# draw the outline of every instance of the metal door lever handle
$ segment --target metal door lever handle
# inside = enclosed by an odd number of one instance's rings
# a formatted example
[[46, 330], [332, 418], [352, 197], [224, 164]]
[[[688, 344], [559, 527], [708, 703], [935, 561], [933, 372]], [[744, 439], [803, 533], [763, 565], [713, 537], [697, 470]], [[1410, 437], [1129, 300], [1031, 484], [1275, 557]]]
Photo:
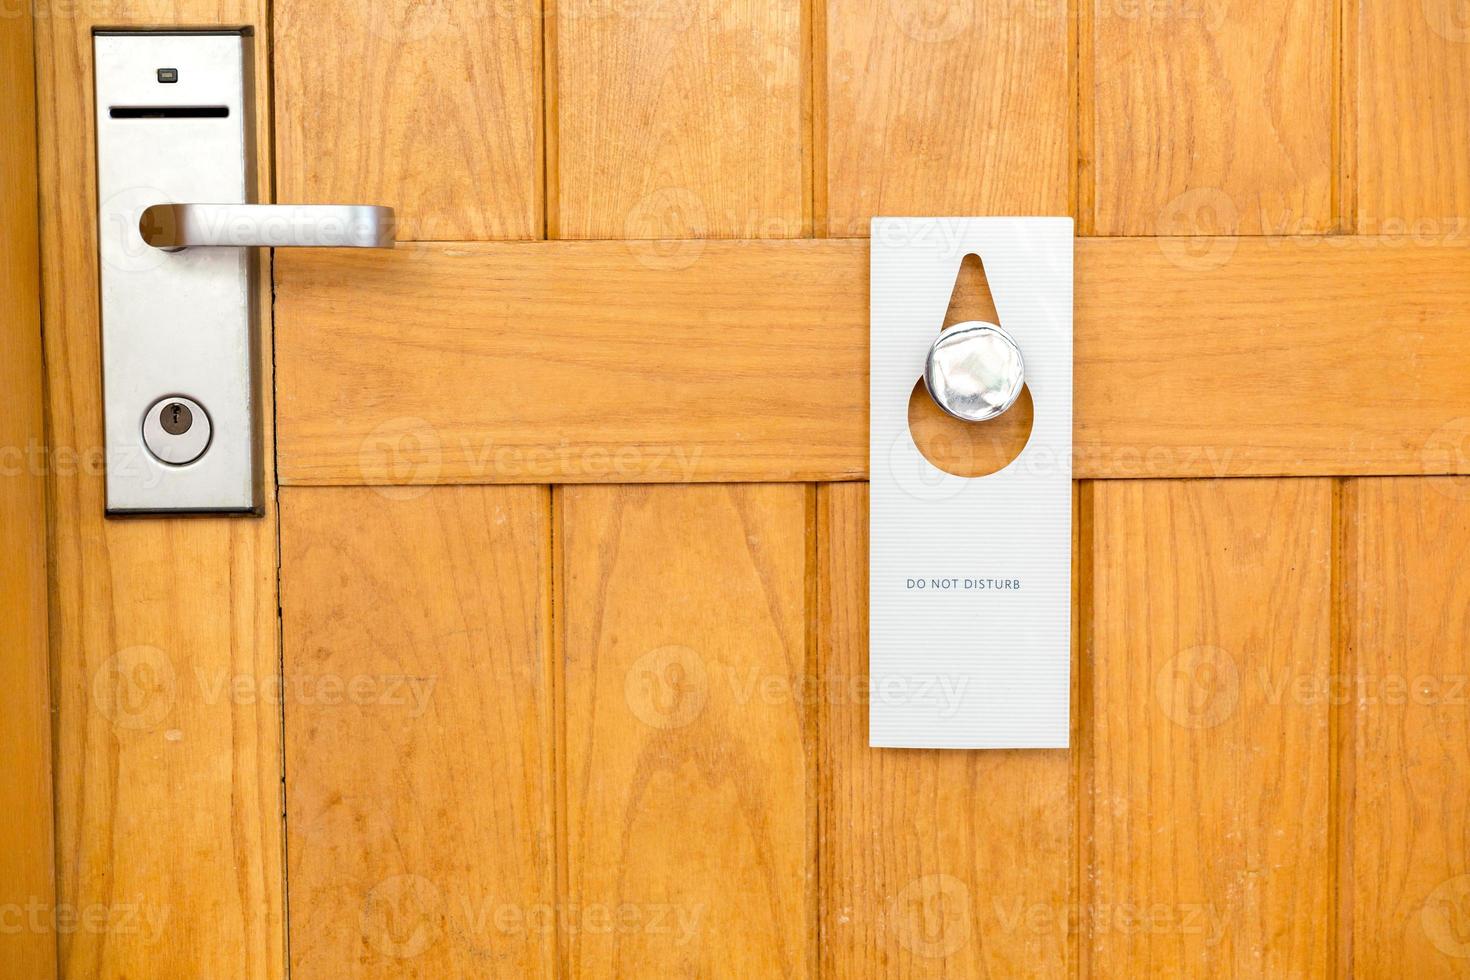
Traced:
[[181, 204], [155, 204], [143, 210], [138, 229], [146, 244], [166, 250], [203, 246], [230, 247], [331, 247], [394, 248], [394, 211], [391, 207], [364, 205]]

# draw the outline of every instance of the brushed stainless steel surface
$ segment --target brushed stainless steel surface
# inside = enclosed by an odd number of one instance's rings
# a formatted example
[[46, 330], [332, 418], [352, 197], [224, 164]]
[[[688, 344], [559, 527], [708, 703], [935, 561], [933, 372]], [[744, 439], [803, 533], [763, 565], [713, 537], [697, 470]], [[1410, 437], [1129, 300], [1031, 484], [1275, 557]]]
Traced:
[[997, 417], [1010, 408], [1019, 397], [1024, 385], [1024, 360], [1018, 344], [1002, 327], [982, 321], [967, 321], [943, 330], [930, 347], [925, 366], [924, 381], [936, 404], [949, 415], [965, 421], [983, 421]]
[[[139, 233], [140, 216], [148, 205], [183, 200], [247, 203], [253, 187], [250, 107], [248, 103], [249, 39], [238, 32], [100, 32], [94, 36], [102, 358], [106, 451], [106, 511], [111, 514], [147, 512], [258, 512], [260, 505], [259, 393], [256, 377], [256, 256], [240, 246], [167, 252], [148, 246]], [[161, 399], [181, 396], [206, 406], [211, 432], [207, 451], [185, 466], [166, 462], [148, 449], [143, 436], [149, 410]], [[174, 69], [177, 81], [161, 84], [159, 69]]]
[[142, 238], [155, 248], [174, 249], [201, 246], [224, 247], [258, 246], [263, 247], [337, 247], [394, 248], [394, 209], [370, 205], [298, 205], [174, 203], [152, 205], [143, 211], [140, 227]]

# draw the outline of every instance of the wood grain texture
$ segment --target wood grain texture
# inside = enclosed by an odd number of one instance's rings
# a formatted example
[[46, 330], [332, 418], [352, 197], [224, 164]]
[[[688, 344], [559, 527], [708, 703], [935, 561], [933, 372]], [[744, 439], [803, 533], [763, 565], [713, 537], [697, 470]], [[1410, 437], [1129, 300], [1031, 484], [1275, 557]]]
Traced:
[[[278, 676], [275, 519], [270, 499], [263, 519], [104, 520], [96, 229], [91, 59], [93, 26], [255, 25], [259, 92], [265, 92], [268, 38], [263, 4], [238, 2], [56, 3], [37, 8], [37, 71], [41, 205], [44, 342], [51, 444], [52, 646], [55, 748], [58, 913], [92, 916], [60, 931], [61, 972], [68, 977], [282, 977], [285, 970], [281, 814], [280, 714], [277, 705], [235, 692], [261, 689]], [[265, 432], [266, 486], [274, 480], [271, 432]], [[269, 331], [261, 344], [261, 374], [270, 377]], [[262, 155], [259, 193], [268, 200], [270, 174]], [[257, 135], [266, 146], [267, 114], [259, 111]], [[271, 418], [271, 391], [266, 385], [263, 414]]]
[[811, 976], [815, 965], [814, 743], [806, 650], [810, 488], [789, 486], [573, 487], [559, 490], [557, 627], [564, 670], [566, 901], [581, 917], [564, 936], [567, 975], [583, 977]]
[[377, 0], [282, 0], [274, 3], [276, 150], [279, 200], [290, 203], [357, 203], [395, 206], [398, 240], [468, 240], [540, 238], [543, 230], [542, 179], [541, 10], [539, 0], [437, 0], [428, 4]]
[[857, 482], [818, 487], [818, 619], [820, 674], [817, 703], [821, 713], [821, 945], [823, 975], [835, 977], [915, 976], [1000, 977], [1070, 975], [1072, 851], [1070, 794], [1072, 760], [1067, 752], [1027, 751], [968, 752], [875, 750], [868, 747], [867, 577], [867, 487]]
[[1465, 241], [1470, 238], [1470, 156], [1463, 151], [1470, 142], [1470, 12], [1461, 0], [1424, 0], [1402, 3], [1376, 3], [1360, 0], [1356, 4], [1356, 155], [1359, 233], [1367, 234], [1410, 234], [1420, 241]]
[[1332, 502], [1330, 481], [1109, 481], [1094, 485], [1090, 661], [1090, 755], [1082, 774], [1090, 832], [1083, 850], [1082, 945], [1087, 974], [1099, 976], [1279, 977], [1324, 975], [1333, 935], [1329, 795], [1329, 716]]
[[1184, 0], [1180, 2], [1083, 4], [1088, 86], [1084, 91], [1084, 181], [1092, 184], [1094, 233], [1114, 235], [1313, 234], [1332, 229], [1335, 4], [1330, 0], [1310, 0], [1289, 4], [1264, 4], [1240, 0]]
[[551, 237], [646, 239], [800, 237], [809, 231], [809, 155], [805, 4], [799, 0], [660, 0], [648, 3], [556, 0], [556, 199]]
[[1470, 560], [1470, 481], [1463, 479], [1373, 479], [1347, 482], [1342, 509], [1348, 559], [1344, 568], [1348, 662], [1339, 696], [1351, 712], [1351, 791], [1346, 795], [1350, 858], [1342, 877], [1343, 902], [1350, 909], [1352, 974], [1361, 977], [1470, 977], [1470, 702], [1470, 666], [1465, 655], [1470, 632], [1470, 585], [1463, 571]]
[[[754, 242], [668, 242], [685, 250], [673, 267], [628, 243], [538, 243], [416, 247], [375, 255], [283, 250], [276, 258], [280, 462], [283, 482], [304, 484], [860, 480], [867, 470], [867, 246], [863, 241]], [[1470, 247], [1420, 247], [1362, 239], [1080, 239], [1077, 244], [1074, 473], [1079, 478], [1425, 473], [1460, 471], [1470, 460], [1437, 452], [1433, 439], [1446, 423], [1470, 414]]]
[[0, 16], [0, 85], [7, 122], [0, 129], [0, 287], [5, 312], [0, 324], [0, 544], [0, 688], [0, 745], [5, 746], [6, 764], [0, 768], [0, 963], [15, 976], [43, 980], [56, 977], [55, 883], [47, 594], [46, 473], [39, 250], [33, 16], [28, 4]]
[[552, 762], [549, 490], [533, 487], [466, 487], [384, 495], [372, 489], [296, 489], [282, 493], [282, 608], [292, 977], [474, 977], [551, 976], [556, 926]]
[[988, 2], [981, 0], [826, 0], [825, 103], [827, 232], [834, 237], [865, 237], [873, 215], [1068, 214], [1073, 160], [1073, 102], [1068, 12], [1066, 3]]

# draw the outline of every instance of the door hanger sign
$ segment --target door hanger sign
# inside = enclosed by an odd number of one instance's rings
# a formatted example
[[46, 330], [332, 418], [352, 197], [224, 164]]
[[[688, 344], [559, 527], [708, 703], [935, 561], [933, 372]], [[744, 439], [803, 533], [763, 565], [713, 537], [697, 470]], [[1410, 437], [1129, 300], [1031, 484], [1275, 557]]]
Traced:
[[[918, 748], [1066, 748], [1069, 737], [1073, 321], [1073, 224], [1071, 218], [873, 218], [871, 229], [869, 622], [871, 746]], [[1031, 435], [1019, 455], [996, 473], [972, 478], [945, 472], [924, 456], [909, 429], [909, 398], [921, 378], [936, 403], [967, 425], [983, 426], [1018, 398], [1023, 380], [1035, 407]], [[973, 322], [941, 329], [962, 261], [970, 254], [980, 257], [1000, 324]]]

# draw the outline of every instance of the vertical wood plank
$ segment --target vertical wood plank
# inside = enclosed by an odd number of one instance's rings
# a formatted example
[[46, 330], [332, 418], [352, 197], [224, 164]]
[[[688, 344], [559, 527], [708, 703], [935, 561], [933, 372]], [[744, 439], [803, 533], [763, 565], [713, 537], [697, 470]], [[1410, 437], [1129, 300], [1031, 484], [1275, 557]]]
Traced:
[[1343, 879], [1343, 901], [1351, 908], [1351, 973], [1363, 977], [1470, 977], [1470, 661], [1465, 653], [1470, 627], [1470, 480], [1462, 478], [1348, 480], [1344, 494], [1346, 640], [1353, 671], [1341, 679], [1339, 696], [1352, 712], [1352, 783], [1346, 797], [1350, 860]]
[[440, 0], [428, 4], [375, 0], [280, 0], [274, 2], [278, 195], [286, 203], [372, 203], [397, 207], [399, 240], [537, 239], [542, 236], [541, 7], [539, 0]]
[[825, 106], [827, 231], [834, 237], [867, 237], [869, 219], [875, 215], [1020, 214], [1068, 214], [1073, 164], [1073, 101], [1068, 8], [1065, 2], [985, 2], [981, 0], [826, 0]]
[[0, 129], [0, 291], [6, 310], [0, 325], [0, 544], [0, 715], [0, 745], [5, 746], [6, 762], [0, 769], [0, 960], [15, 976], [40, 979], [56, 977], [55, 883], [48, 633], [44, 398], [40, 314], [40, 291], [33, 15], [28, 3], [0, 15], [0, 85], [7, 121]]
[[[558, 493], [556, 540], [562, 779], [560, 902], [575, 913], [561, 927], [562, 969], [569, 976], [811, 975], [815, 965], [815, 841], [806, 648], [810, 492], [799, 486], [731, 487], [571, 487]], [[550, 136], [548, 237], [629, 239], [802, 236], [810, 231], [808, 5], [800, 0], [724, 3], [696, 0], [639, 5], [563, 0], [554, 4]], [[632, 245], [639, 260], [657, 267], [683, 267], [699, 259], [702, 248]]]
[[1334, 231], [1341, 234], [1353, 234], [1358, 226], [1358, 133], [1359, 111], [1357, 93], [1358, 30], [1359, 22], [1357, 7], [1363, 0], [1336, 0], [1336, 21], [1335, 54], [1337, 69], [1333, 91], [1336, 128], [1334, 145], [1335, 187], [1336, 191]]
[[549, 489], [509, 487], [291, 489], [282, 493], [282, 601], [292, 976], [300, 978], [469, 976], [519, 978], [551, 975], [558, 914], [554, 891], [551, 694], [549, 679], [550, 554]]
[[[43, 310], [51, 448], [52, 650], [55, 696], [58, 916], [79, 916], [58, 931], [61, 973], [77, 977], [190, 976], [273, 978], [285, 973], [279, 707], [247, 692], [264, 690], [278, 674], [276, 602], [276, 522], [271, 499], [262, 518], [104, 520], [104, 457], [101, 415], [91, 30], [96, 26], [251, 25], [256, 29], [257, 146], [268, 147], [268, 25], [263, 3], [246, 0], [157, 0], [79, 4], [55, 0], [36, 7], [39, 144], [41, 199]], [[274, 485], [272, 433], [266, 428], [263, 456], [266, 486]], [[257, 168], [261, 199], [269, 200], [269, 155], [263, 152]], [[270, 330], [261, 343], [261, 376], [270, 379]], [[264, 383], [263, 416], [271, 419], [271, 385]]]
[[[809, 230], [806, 27], [803, 0], [660, 0], [648, 3], [610, 3], [605, 0], [557, 0], [556, 9], [557, 221], [550, 238], [752, 238], [804, 236]], [[651, 261], [680, 261], [685, 252], [651, 256]]]
[[1091, 760], [1090, 839], [1085, 849], [1082, 938], [1093, 976], [1322, 976], [1332, 938], [1329, 773], [1331, 534], [1331, 480], [1103, 482], [1094, 486]]
[[902, 976], [1008, 977], [1069, 974], [1069, 931], [1073, 922], [1070, 887], [1073, 864], [1070, 755], [1059, 751], [948, 752], [869, 749], [867, 737], [867, 485], [844, 483], [819, 486], [818, 627], [821, 673], [816, 693], [821, 719], [821, 945], [823, 974], [835, 977]]
[[1415, 2], [1385, 3], [1355, 0], [1358, 14], [1356, 63], [1358, 231], [1365, 234], [1410, 235], [1430, 242], [1463, 241], [1470, 233], [1470, 139], [1470, 14], [1462, 0], [1419, 0]]
[[556, 615], [566, 676], [564, 688], [567, 906], [578, 911], [565, 934], [568, 975], [584, 977], [808, 976], [811, 972], [814, 840], [809, 828], [813, 749], [808, 739], [809, 681], [806, 656], [809, 488], [796, 485], [732, 486], [566, 487], [558, 532], [561, 588]]
[[1112, 235], [1312, 234], [1332, 229], [1335, 5], [1332, 0], [1306, 0], [1290, 4], [1265, 4], [1239, 0], [1179, 0], [1175, 2], [1085, 4], [1087, 75], [1092, 83], [1081, 98], [1091, 142], [1084, 150], [1095, 208], [1093, 234]]

